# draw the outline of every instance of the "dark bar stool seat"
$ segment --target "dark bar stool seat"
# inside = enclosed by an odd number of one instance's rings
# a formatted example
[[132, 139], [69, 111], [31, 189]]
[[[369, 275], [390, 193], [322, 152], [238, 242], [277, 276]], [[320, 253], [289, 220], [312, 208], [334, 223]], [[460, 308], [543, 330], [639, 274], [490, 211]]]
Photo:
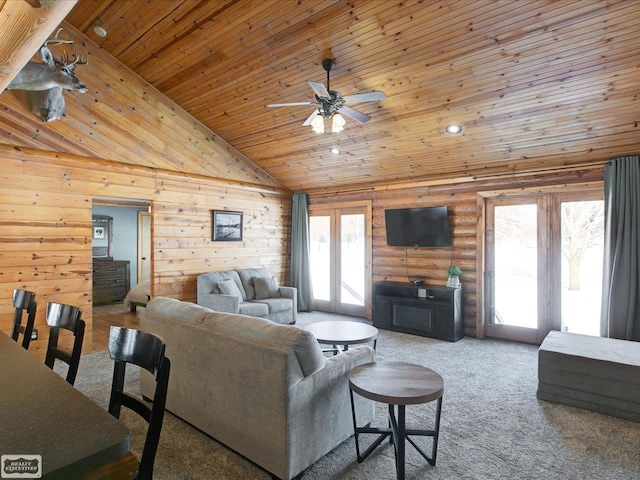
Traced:
[[[19, 334], [23, 334], [22, 347], [28, 350], [30, 344], [35, 318], [37, 307], [35, 300], [35, 293], [25, 290], [15, 289], [13, 295], [13, 306], [15, 310], [13, 327], [11, 336], [14, 341], [18, 342]], [[25, 312], [27, 317], [25, 325], [21, 325]]]
[[[135, 478], [141, 480], [151, 480], [153, 476], [153, 467], [159, 442], [165, 409], [170, 367], [170, 361], [165, 355], [165, 342], [159, 337], [150, 333], [123, 327], [111, 326], [108, 347], [110, 357], [115, 361], [109, 411], [114, 417], [119, 418], [122, 406], [129, 408], [146, 420], [149, 424], [140, 462], [140, 467]], [[133, 364], [145, 369], [153, 375], [156, 381], [155, 392], [151, 407], [145, 402], [129, 394], [124, 391], [125, 370], [128, 363]]]
[[[81, 319], [82, 309], [73, 306], [57, 303], [48, 303], [46, 313], [46, 321], [50, 328], [50, 332], [48, 346], [45, 360], [45, 364], [53, 369], [56, 358], [68, 364], [68, 369], [66, 381], [72, 385], [74, 384], [77, 373], [80, 360], [85, 328], [85, 322]], [[58, 347], [59, 335], [61, 328], [72, 332], [74, 336], [74, 342], [73, 347], [70, 353]]]

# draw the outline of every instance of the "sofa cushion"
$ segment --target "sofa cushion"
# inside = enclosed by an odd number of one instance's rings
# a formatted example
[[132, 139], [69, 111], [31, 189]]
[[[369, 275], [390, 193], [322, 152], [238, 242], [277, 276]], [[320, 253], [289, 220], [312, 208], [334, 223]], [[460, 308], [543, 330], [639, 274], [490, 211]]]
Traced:
[[243, 297], [241, 291], [232, 279], [227, 279], [221, 281], [217, 283], [217, 285], [221, 294], [231, 295], [237, 297], [241, 303], [243, 301]]
[[254, 300], [249, 303], [253, 303], [266, 304], [268, 307], [268, 314], [272, 314], [291, 310], [293, 307], [293, 301], [288, 298], [276, 297], [278, 298], [269, 298], [258, 300]]
[[180, 301], [176, 299], [165, 297], [157, 297], [150, 300], [147, 305], [147, 309], [151, 311], [156, 311], [167, 317], [173, 318], [193, 324], [202, 324], [205, 317], [209, 314], [213, 312], [211, 309], [189, 302]]
[[266, 278], [270, 278], [271, 276], [268, 270], [263, 267], [256, 268], [238, 269], [237, 272], [238, 275], [245, 292], [245, 300], [251, 300], [255, 299], [255, 292], [253, 284], [253, 279], [256, 277]]
[[272, 298], [276, 297], [280, 297], [280, 293], [278, 284], [276, 278], [273, 276], [269, 278], [261, 277], [253, 277], [252, 281], [254, 287], [255, 293], [255, 299], [258, 300]]
[[246, 316], [241, 317], [237, 315], [218, 312], [212, 312], [204, 318], [204, 324], [220, 331], [261, 342], [293, 349], [304, 376], [309, 376], [323, 368], [326, 360], [316, 339], [311, 333], [296, 326], [276, 324], [266, 319]]
[[197, 282], [197, 289], [199, 294], [208, 294], [212, 293], [219, 294], [221, 293], [217, 283], [227, 279], [233, 280], [242, 294], [243, 301], [246, 297], [246, 293], [237, 272], [233, 269], [228, 271], [214, 272], [209, 272], [204, 274], [198, 275]]
[[265, 303], [252, 301], [250, 302], [246, 302], [240, 303], [239, 308], [239, 313], [243, 315], [247, 315], [251, 316], [262, 317], [269, 315], [269, 306]]

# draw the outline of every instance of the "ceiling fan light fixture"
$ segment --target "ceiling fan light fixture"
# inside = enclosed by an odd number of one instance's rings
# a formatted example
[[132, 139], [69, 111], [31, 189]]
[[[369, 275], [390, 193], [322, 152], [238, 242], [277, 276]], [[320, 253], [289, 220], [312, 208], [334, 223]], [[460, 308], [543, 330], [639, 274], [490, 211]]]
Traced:
[[304, 126], [312, 126], [313, 131], [317, 133], [325, 133], [324, 120], [331, 121], [331, 133], [343, 131], [346, 123], [344, 116], [362, 124], [370, 121], [370, 116], [344, 104], [350, 103], [369, 102], [383, 100], [387, 98], [385, 93], [380, 91], [367, 92], [344, 96], [338, 92], [330, 89], [330, 71], [335, 68], [335, 61], [331, 59], [324, 59], [322, 65], [327, 73], [326, 86], [320, 82], [306, 81], [315, 94], [315, 101], [303, 102], [273, 103], [265, 106], [270, 107], [280, 107], [314, 105], [317, 109], [310, 114], [302, 124]]
[[337, 147], [334, 146], [329, 149], [330, 153], [334, 154], [335, 155], [339, 155], [341, 152], [341, 150]]
[[455, 124], [450, 124], [445, 127], [445, 129], [446, 133], [454, 135], [457, 134], [461, 133], [462, 129], [461, 125]]
[[324, 119], [322, 115], [318, 114], [313, 120], [311, 123], [312, 130], [317, 133], [324, 133]]
[[332, 125], [332, 133], [336, 133], [340, 132], [344, 130], [344, 126], [346, 122], [342, 116], [338, 113], [337, 113], [333, 116]]

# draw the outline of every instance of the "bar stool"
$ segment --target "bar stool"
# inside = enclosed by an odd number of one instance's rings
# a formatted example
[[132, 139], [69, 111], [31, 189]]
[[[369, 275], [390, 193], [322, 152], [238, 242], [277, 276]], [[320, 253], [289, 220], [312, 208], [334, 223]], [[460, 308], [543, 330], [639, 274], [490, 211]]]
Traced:
[[[28, 291], [19, 289], [15, 289], [13, 295], [13, 306], [15, 310], [13, 327], [11, 336], [14, 341], [18, 342], [19, 333], [23, 335], [22, 346], [24, 349], [28, 350], [30, 344], [35, 318], [37, 307], [35, 300], [35, 293]], [[22, 326], [22, 318], [26, 312], [27, 317], [26, 324]]]
[[[112, 387], [108, 413], [119, 419], [122, 405], [134, 411], [148, 422], [148, 428], [138, 471], [134, 478], [140, 480], [151, 480], [153, 476], [153, 466], [158, 445], [164, 416], [170, 368], [170, 361], [165, 355], [165, 343], [161, 338], [153, 334], [125, 327], [111, 326], [108, 347], [110, 357], [115, 360]], [[125, 370], [128, 363], [136, 365], [149, 371], [154, 377], [156, 381], [156, 386], [151, 408], [146, 403], [124, 391]]]
[[[46, 311], [46, 321], [50, 328], [50, 332], [48, 346], [45, 360], [45, 364], [52, 369], [53, 369], [56, 358], [68, 364], [68, 369], [66, 381], [72, 385], [74, 384], [78, 369], [80, 359], [85, 328], [85, 322], [81, 319], [82, 309], [73, 306], [57, 303], [48, 303]], [[60, 329], [64, 329], [72, 332], [74, 336], [74, 342], [71, 353], [58, 347]]]

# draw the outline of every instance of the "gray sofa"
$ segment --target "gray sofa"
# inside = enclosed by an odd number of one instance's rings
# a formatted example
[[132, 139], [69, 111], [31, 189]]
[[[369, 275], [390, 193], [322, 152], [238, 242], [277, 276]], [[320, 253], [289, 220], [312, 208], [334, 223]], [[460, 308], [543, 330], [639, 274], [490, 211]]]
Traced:
[[570, 405], [634, 421], [640, 422], [640, 342], [636, 342], [555, 331], [551, 331], [540, 346], [538, 357], [538, 377], [539, 381], [537, 395], [539, 399]]
[[[190, 303], [164, 297], [154, 297], [140, 314], [140, 329], [162, 336], [166, 343], [166, 353], [172, 363], [166, 407], [170, 411], [281, 479], [290, 480], [353, 435], [353, 429], [348, 380], [348, 372], [356, 366], [373, 361], [373, 349], [368, 346], [358, 346], [332, 357], [324, 357], [315, 336], [297, 326], [276, 324], [265, 319], [218, 312]], [[356, 413], [359, 425], [369, 423], [373, 418], [373, 403], [356, 395]], [[146, 372], [140, 372], [141, 393], [151, 398], [155, 383]]]
[[297, 317], [297, 291], [295, 287], [278, 286], [275, 280], [265, 267], [204, 273], [197, 278], [197, 304], [219, 312], [237, 313], [250, 316], [266, 318], [276, 323], [295, 324]]

